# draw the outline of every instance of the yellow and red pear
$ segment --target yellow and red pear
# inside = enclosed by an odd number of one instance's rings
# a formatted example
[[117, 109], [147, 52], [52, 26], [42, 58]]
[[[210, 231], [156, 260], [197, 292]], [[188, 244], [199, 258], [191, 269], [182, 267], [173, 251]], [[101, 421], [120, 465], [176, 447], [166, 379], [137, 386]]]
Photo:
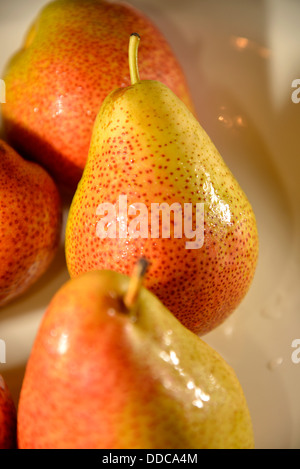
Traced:
[[197, 336], [185, 328], [162, 304], [159, 300], [141, 285], [141, 276], [144, 265], [138, 265], [138, 271], [131, 278], [112, 271], [92, 271], [70, 280], [57, 292], [50, 304], [39, 329], [27, 366], [20, 397], [18, 417], [18, 442], [20, 449], [225, 449], [249, 449], [254, 447], [252, 423], [244, 393], [235, 373], [222, 357]]
[[[248, 291], [254, 275], [258, 256], [258, 236], [255, 216], [249, 200], [205, 131], [185, 105], [167, 86], [157, 81], [139, 79], [137, 60], [138, 36], [133, 34], [131, 38], [129, 57], [132, 85], [112, 92], [104, 101], [95, 123], [87, 165], [71, 205], [66, 232], [66, 257], [70, 276], [75, 277], [86, 271], [97, 269], [112, 269], [129, 275], [137, 259], [143, 255], [151, 261], [150, 272], [145, 284], [186, 327], [198, 334], [205, 334], [221, 324], [238, 306]], [[179, 205], [182, 211], [177, 227], [182, 223], [181, 237], [175, 233], [175, 214], [171, 224], [170, 237], [162, 237], [162, 216], [160, 220], [160, 235], [152, 231], [153, 204]], [[191, 246], [191, 237], [183, 229], [188, 219], [187, 205], [191, 209], [190, 216], [193, 231], [199, 225], [201, 233], [201, 223], [197, 221], [197, 206], [204, 211], [203, 236]], [[116, 234], [99, 235], [98, 225], [102, 223], [106, 205], [116, 207], [116, 216], [107, 223], [107, 231], [112, 231], [112, 226], [117, 225]], [[147, 233], [132, 233], [130, 226], [139, 212], [141, 205], [147, 208]], [[121, 196], [127, 198], [128, 222], [124, 230], [124, 218], [119, 209]]]
[[2, 376], [0, 374], [0, 449], [16, 449], [16, 440], [17, 418], [16, 408], [13, 399], [9, 390]]
[[56, 253], [60, 241], [62, 217], [61, 200], [59, 192], [53, 180], [45, 170], [35, 163], [24, 160], [21, 156], [4, 141], [0, 141], [0, 308], [25, 292], [44, 274], [50, 265]]
[[192, 109], [192, 104], [187, 85], [182, 69], [169, 44], [154, 24], [142, 12], [123, 2], [100, 0], [58, 0], [50, 2], [43, 8], [30, 29], [22, 47], [13, 57], [2, 74], [6, 84], [6, 104], [2, 107], [4, 125], [7, 139], [20, 153], [34, 159], [48, 169], [57, 181], [75, 190], [86, 162], [94, 121], [102, 102], [109, 92], [116, 87], [129, 85], [126, 54], [127, 38], [137, 27], [143, 37], [143, 48], [141, 52], [140, 65], [141, 74], [146, 79], [158, 79], [165, 83]]

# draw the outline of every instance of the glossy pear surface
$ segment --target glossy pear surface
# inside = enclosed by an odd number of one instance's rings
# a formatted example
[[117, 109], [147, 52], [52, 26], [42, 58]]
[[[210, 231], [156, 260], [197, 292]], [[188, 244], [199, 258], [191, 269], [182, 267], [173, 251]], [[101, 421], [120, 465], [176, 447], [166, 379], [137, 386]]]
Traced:
[[16, 430], [17, 424], [16, 409], [10, 392], [2, 376], [0, 374], [0, 449], [16, 449]]
[[7, 138], [14, 147], [23, 155], [34, 159], [48, 169], [57, 181], [75, 190], [86, 162], [94, 122], [102, 102], [109, 92], [117, 87], [128, 86], [127, 39], [137, 28], [143, 38], [143, 45], [140, 56], [140, 68], [142, 77], [146, 79], [159, 79], [168, 85], [186, 104], [192, 108], [191, 100], [183, 72], [168, 43], [154, 24], [139, 11], [126, 3], [100, 0], [55, 0], [43, 8], [29, 31], [22, 48], [15, 54], [7, 66], [3, 75], [6, 85], [7, 102], [2, 108], [3, 120]]
[[61, 201], [59, 192], [53, 180], [44, 169], [35, 163], [26, 161], [5, 142], [0, 141], [0, 307], [18, 297], [26, 291], [35, 283], [48, 268], [56, 253], [60, 239], [61, 227]]
[[130, 311], [125, 307], [123, 299], [129, 287], [130, 278], [111, 271], [93, 271], [67, 282], [57, 293], [51, 302], [39, 329], [27, 367], [21, 393], [18, 416], [18, 439], [20, 448], [48, 448], [151, 449], [230, 448], [253, 448], [252, 426], [248, 408], [241, 386], [232, 368], [210, 347], [197, 336], [185, 328], [162, 304], [152, 293], [142, 288], [134, 307]]
[[[221, 324], [238, 306], [250, 287], [255, 271], [258, 254], [258, 237], [255, 216], [246, 196], [205, 131], [187, 108], [168, 87], [156, 81], [140, 81], [132, 86], [112, 92], [104, 102], [96, 120], [87, 164], [81, 181], [75, 194], [69, 215], [66, 234], [66, 256], [69, 273], [73, 277], [92, 269], [113, 269], [129, 275], [139, 257], [144, 256], [152, 262], [145, 284], [186, 327], [199, 334], [205, 334]], [[153, 238], [151, 230], [151, 207], [153, 203], [181, 204], [183, 214], [185, 204], [191, 204], [194, 230], [196, 223], [196, 204], [204, 204], [204, 244], [197, 249], [189, 249], [186, 243], [192, 241], [182, 233], [182, 238], [176, 238], [171, 226], [170, 238], [163, 238], [160, 222], [160, 238]], [[119, 196], [126, 194], [129, 208], [138, 208], [137, 203], [144, 203], [148, 210], [149, 229], [147, 238], [135, 238], [128, 230], [126, 237], [121, 238], [118, 232], [115, 238], [100, 238], [97, 232], [97, 226], [101, 218], [98, 206], [107, 202], [118, 208]], [[128, 216], [128, 227], [135, 216]], [[122, 219], [114, 220], [120, 228]]]

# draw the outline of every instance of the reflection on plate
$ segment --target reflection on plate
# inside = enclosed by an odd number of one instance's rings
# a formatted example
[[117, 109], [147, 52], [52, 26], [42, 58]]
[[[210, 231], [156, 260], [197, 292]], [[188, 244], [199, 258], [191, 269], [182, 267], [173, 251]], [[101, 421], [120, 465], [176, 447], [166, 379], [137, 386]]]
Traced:
[[[249, 293], [237, 311], [221, 327], [204, 337], [235, 369], [246, 394], [253, 419], [257, 448], [300, 448], [300, 366], [297, 362], [296, 338], [300, 340], [300, 297], [299, 293], [300, 263], [300, 193], [298, 183], [300, 170], [299, 143], [300, 105], [292, 101], [293, 81], [300, 78], [300, 31], [296, 20], [300, 15], [300, 4], [295, 1], [267, 0], [259, 2], [228, 0], [224, 2], [220, 0], [188, 0], [184, 2], [177, 0], [136, 0], [130, 2], [150, 15], [168, 38], [186, 71], [196, 105], [199, 118], [248, 196], [256, 213], [260, 238], [260, 257], [256, 275]], [[45, 276], [23, 297], [0, 311], [0, 338], [6, 343], [6, 364], [0, 364], [0, 372], [4, 374], [17, 400], [27, 358], [41, 318], [52, 296], [69, 277], [64, 263], [63, 234], [61, 246], [55, 261]], [[27, 2], [12, 0], [1, 5], [0, 28], [0, 75], [9, 56], [18, 48], [28, 26], [45, 1], [37, 0]], [[70, 201], [65, 200], [65, 220]]]

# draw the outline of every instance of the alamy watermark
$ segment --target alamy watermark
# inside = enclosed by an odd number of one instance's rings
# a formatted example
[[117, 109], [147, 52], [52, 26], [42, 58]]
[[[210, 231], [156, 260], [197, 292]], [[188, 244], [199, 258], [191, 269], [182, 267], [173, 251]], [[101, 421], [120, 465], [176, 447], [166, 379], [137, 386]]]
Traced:
[[6, 345], [5, 341], [0, 339], [0, 364], [5, 364], [6, 362]]
[[291, 98], [293, 103], [298, 104], [300, 103], [300, 79], [294, 79], [292, 83], [292, 88], [296, 88], [295, 89], [292, 93]]
[[6, 103], [6, 86], [4, 80], [0, 79], [0, 103], [2, 104]]
[[293, 363], [296, 364], [300, 364], [300, 339], [294, 339], [291, 345], [291, 347], [295, 349], [293, 353], [292, 354], [291, 358]]
[[[117, 203], [103, 203], [98, 206], [96, 211], [96, 215], [102, 217], [98, 222], [96, 226], [96, 235], [101, 239], [109, 238], [114, 239], [118, 237], [121, 239], [131, 238], [135, 239], [140, 238], [146, 239], [150, 237], [156, 239], [160, 237], [168, 239], [172, 237], [178, 239], [184, 237], [189, 240], [185, 244], [186, 249], [199, 249], [203, 246], [204, 240], [204, 203], [196, 203], [194, 208], [193, 203], [174, 203], [170, 205], [167, 203], [151, 203], [150, 214], [146, 204], [140, 202], [128, 204], [127, 195], [120, 195]], [[173, 214], [173, 224], [171, 221], [171, 214]], [[173, 235], [170, 234], [173, 229]]]

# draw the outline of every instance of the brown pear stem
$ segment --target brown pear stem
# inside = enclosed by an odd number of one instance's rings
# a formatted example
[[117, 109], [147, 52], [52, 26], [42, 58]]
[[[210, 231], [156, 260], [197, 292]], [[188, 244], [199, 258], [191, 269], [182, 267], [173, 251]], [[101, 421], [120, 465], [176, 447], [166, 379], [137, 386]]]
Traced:
[[129, 65], [131, 84], [134, 85], [139, 82], [140, 82], [139, 70], [138, 65], [138, 50], [140, 39], [140, 35], [136, 33], [132, 33], [130, 37], [129, 46], [129, 56], [128, 54], [129, 61]]
[[128, 290], [123, 300], [125, 305], [127, 309], [131, 309], [135, 304], [143, 282], [146, 273], [149, 265], [149, 263], [145, 258], [141, 258], [137, 263], [130, 281]]

